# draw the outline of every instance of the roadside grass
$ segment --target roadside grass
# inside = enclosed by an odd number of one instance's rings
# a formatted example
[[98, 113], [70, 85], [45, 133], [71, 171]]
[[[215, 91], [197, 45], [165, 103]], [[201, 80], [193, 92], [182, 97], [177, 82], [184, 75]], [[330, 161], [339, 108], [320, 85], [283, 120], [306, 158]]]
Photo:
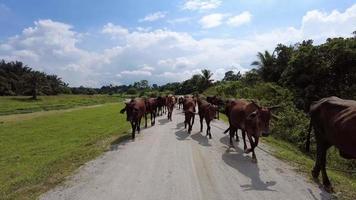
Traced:
[[[272, 136], [273, 137], [262, 137], [260, 141], [272, 147], [272, 154], [276, 157], [287, 162], [292, 166], [299, 172], [307, 177], [312, 182], [314, 181], [311, 175], [311, 171], [314, 165], [315, 161], [311, 156], [304, 153], [300, 151], [297, 147], [292, 144], [276, 138]], [[345, 200], [352, 200], [356, 199], [356, 176], [346, 172], [342, 172], [334, 169], [326, 169], [331, 182], [333, 185], [335, 192], [333, 195], [336, 199]], [[227, 123], [228, 121], [227, 116], [221, 113], [220, 118], [221, 120]], [[322, 186], [321, 173], [319, 179], [321, 183], [317, 183], [321, 188]], [[329, 152], [332, 150], [330, 148]]]
[[56, 110], [65, 109], [71, 108], [79, 106], [85, 106], [94, 105], [112, 102], [118, 102], [122, 99], [121, 96], [111, 95], [113, 96], [107, 95], [57, 95], [55, 96], [39, 96], [39, 100], [33, 100], [29, 98], [31, 97], [25, 96], [12, 96], [0, 97], [0, 115], [18, 114], [23, 113], [28, 113], [40, 111]]
[[1, 199], [36, 199], [41, 194], [62, 181], [76, 169], [81, 165], [99, 155], [104, 151], [107, 150], [111, 143], [115, 143], [123, 137], [127, 138], [130, 132], [129, 123], [126, 122], [126, 116], [118, 112], [123, 106], [122, 102], [115, 104], [105, 104], [101, 106], [84, 108], [71, 111], [48, 115], [42, 115], [31, 119], [20, 121], [4, 122], [0, 124], [0, 195]]

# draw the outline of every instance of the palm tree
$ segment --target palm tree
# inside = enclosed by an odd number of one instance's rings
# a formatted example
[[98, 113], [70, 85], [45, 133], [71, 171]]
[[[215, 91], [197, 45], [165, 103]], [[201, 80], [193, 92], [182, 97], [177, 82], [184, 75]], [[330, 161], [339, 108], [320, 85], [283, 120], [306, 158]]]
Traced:
[[267, 50], [264, 53], [258, 52], [257, 56], [258, 58], [258, 60], [251, 63], [251, 65], [257, 66], [258, 68], [258, 72], [265, 81], [269, 81], [271, 75], [273, 71], [273, 66], [274, 68], [276, 59], [274, 53], [274, 51], [271, 55]]
[[202, 89], [203, 90], [207, 89], [212, 83], [213, 81], [214, 80], [210, 78], [214, 75], [213, 74], [210, 70], [206, 69], [203, 69], [202, 71], [201, 69], [201, 73]]
[[210, 79], [213, 75], [213, 73], [211, 73], [211, 71], [207, 69], [203, 69], [202, 71], [201, 69], [201, 77], [204, 84], [206, 84], [210, 85], [213, 81], [214, 80]]

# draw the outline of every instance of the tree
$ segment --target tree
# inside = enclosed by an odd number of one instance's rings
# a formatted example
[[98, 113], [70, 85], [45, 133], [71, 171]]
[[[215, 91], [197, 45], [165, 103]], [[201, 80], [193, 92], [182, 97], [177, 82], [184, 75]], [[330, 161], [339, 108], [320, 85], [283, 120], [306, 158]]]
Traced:
[[234, 73], [233, 71], [227, 71], [225, 74], [224, 78], [221, 80], [226, 81], [238, 81], [241, 77], [240, 71], [235, 74]]
[[275, 58], [274, 54], [275, 53], [271, 54], [266, 50], [264, 53], [258, 52], [257, 57], [259, 59], [251, 63], [251, 65], [259, 67], [257, 68], [258, 72], [264, 81], [272, 81], [272, 77], [271, 76], [273, 73], [274, 68], [275, 64]]
[[213, 74], [210, 70], [206, 69], [202, 69], [204, 70], [201, 70], [201, 83], [199, 88], [200, 88], [199, 92], [202, 92], [203, 91], [212, 85], [213, 80], [210, 78], [214, 75]]

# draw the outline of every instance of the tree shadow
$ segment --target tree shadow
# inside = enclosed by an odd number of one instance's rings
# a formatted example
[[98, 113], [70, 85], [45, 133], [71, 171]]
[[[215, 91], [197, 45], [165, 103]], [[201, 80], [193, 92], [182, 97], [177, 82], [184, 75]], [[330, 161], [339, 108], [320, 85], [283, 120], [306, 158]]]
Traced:
[[[252, 162], [250, 158], [246, 156], [246, 158], [243, 154], [243, 150], [237, 147], [234, 148], [228, 148], [224, 153], [222, 156], [222, 159], [226, 164], [235, 169], [246, 176], [251, 180], [251, 184], [248, 184], [240, 185], [240, 187], [244, 188], [244, 191], [255, 190], [272, 191], [276, 191], [276, 190], [268, 188], [275, 185], [277, 181], [267, 181], [265, 182], [261, 180], [259, 172], [259, 168], [257, 164]], [[233, 149], [236, 151], [231, 151], [231, 149]]]
[[42, 99], [38, 97], [37, 99], [33, 99], [32, 97], [11, 97], [13, 98], [9, 98], [14, 101], [25, 102], [35, 102], [42, 101]]
[[175, 132], [176, 137], [177, 136], [176, 138], [181, 141], [185, 140], [189, 140], [187, 139], [189, 136], [189, 135], [187, 131], [187, 130], [182, 129], [180, 130]]
[[209, 144], [209, 139], [205, 136], [204, 136], [199, 132], [195, 134], [193, 134], [192, 133], [191, 138], [199, 143], [200, 145], [205, 146], [211, 146], [211, 144]]

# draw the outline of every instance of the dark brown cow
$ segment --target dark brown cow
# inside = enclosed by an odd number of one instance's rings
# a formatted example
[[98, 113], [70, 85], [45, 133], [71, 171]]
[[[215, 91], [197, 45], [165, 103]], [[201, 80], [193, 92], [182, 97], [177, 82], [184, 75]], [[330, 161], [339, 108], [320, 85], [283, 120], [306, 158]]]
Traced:
[[[230, 131], [231, 122], [230, 121], [230, 113], [232, 108], [235, 104], [236, 103], [235, 99], [229, 99], [225, 101], [225, 105], [224, 112], [228, 119], [229, 124], [229, 128], [228, 128], [224, 131], [224, 135], [225, 134]], [[236, 141], [239, 141], [239, 138], [237, 132], [238, 134], [238, 130], [236, 129], [235, 131]]]
[[140, 132], [140, 128], [141, 120], [144, 115], [145, 119], [145, 127], [147, 127], [147, 118], [146, 111], [145, 100], [140, 98], [135, 98], [137, 99], [132, 99], [131, 101], [124, 103], [127, 105], [119, 112], [123, 114], [126, 110], [127, 120], [131, 123], [132, 129], [132, 137], [134, 140], [135, 136], [135, 131], [137, 130], [139, 134]]
[[169, 120], [172, 121], [172, 115], [175, 103], [175, 97], [172, 95], [168, 95], [166, 98], [166, 103], [168, 115], [167, 115]]
[[203, 119], [205, 119], [207, 125], [206, 136], [207, 136], [211, 139], [212, 138], [210, 128], [211, 130], [210, 123], [214, 118], [215, 118], [217, 110], [217, 107], [214, 105], [204, 100], [200, 99], [198, 99], [198, 112], [200, 119], [200, 132], [204, 131], [203, 130]]
[[182, 96], [181, 95], [178, 99], [178, 108], [179, 110], [182, 106], [183, 108], [184, 97]]
[[166, 113], [166, 97], [160, 96], [157, 99], [157, 115], [162, 115]]
[[[230, 145], [233, 145], [232, 140], [234, 136], [237, 129], [241, 129], [244, 143], [244, 149], [246, 154], [252, 152], [252, 157], [253, 161], [257, 162], [256, 156], [254, 150], [258, 144], [260, 136], [269, 136], [269, 123], [272, 116], [272, 110], [280, 106], [266, 107], [262, 107], [258, 105], [254, 102], [251, 103], [245, 100], [236, 100], [234, 105], [232, 107], [230, 113]], [[247, 134], [251, 147], [252, 148], [247, 148], [245, 137], [247, 132]]]
[[309, 131], [307, 138], [306, 148], [309, 152], [310, 138], [310, 133], [313, 128], [314, 130], [316, 143], [317, 145], [317, 153], [316, 162], [311, 175], [317, 180], [321, 170], [322, 173], [322, 179], [324, 187], [328, 192], [332, 192], [333, 190], [326, 172], [326, 158], [327, 150], [333, 145], [338, 149], [341, 156], [347, 159], [356, 159], [356, 101], [341, 99], [337, 97], [328, 97], [313, 103], [310, 107], [310, 115], [311, 117]]
[[184, 120], [185, 128], [186, 128], [188, 124], [188, 133], [190, 134], [192, 130], [192, 127], [194, 123], [195, 115], [195, 106], [196, 108], [195, 100], [191, 97], [185, 97], [183, 103], [183, 108], [185, 116], [185, 122]]
[[157, 99], [155, 98], [149, 98], [145, 100], [146, 109], [146, 113], [149, 113], [150, 114], [151, 126], [154, 126], [155, 125], [155, 121], [157, 108]]
[[[223, 106], [224, 103], [222, 99], [217, 97], [218, 96], [208, 96], [207, 98], [207, 102], [208, 102], [218, 107], [219, 108], [222, 106]], [[216, 113], [216, 118], [219, 119], [219, 109], [218, 109]]]

